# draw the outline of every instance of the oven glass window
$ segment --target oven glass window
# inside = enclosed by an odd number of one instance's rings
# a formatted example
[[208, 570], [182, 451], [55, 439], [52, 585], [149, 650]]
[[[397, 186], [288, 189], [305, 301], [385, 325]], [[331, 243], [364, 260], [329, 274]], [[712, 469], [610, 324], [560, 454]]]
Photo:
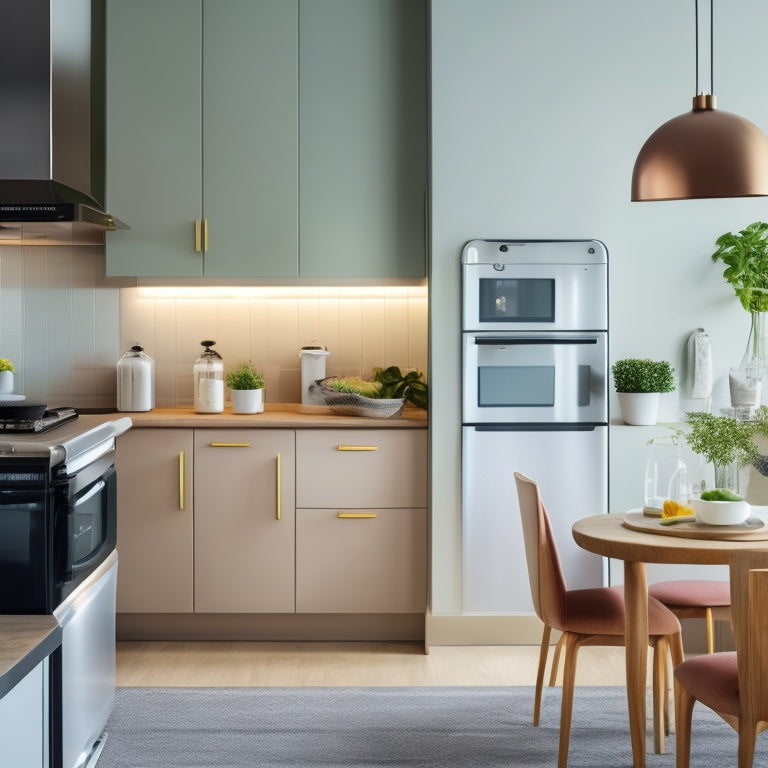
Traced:
[[106, 483], [101, 479], [76, 496], [74, 504], [73, 556], [73, 562], [76, 564], [96, 552], [103, 544], [106, 533], [104, 523], [106, 495]]
[[500, 321], [519, 322], [555, 322], [555, 280], [548, 278], [514, 279], [482, 278], [480, 282], [480, 322], [496, 322]]
[[555, 388], [555, 366], [481, 366], [478, 372], [478, 407], [553, 407]]

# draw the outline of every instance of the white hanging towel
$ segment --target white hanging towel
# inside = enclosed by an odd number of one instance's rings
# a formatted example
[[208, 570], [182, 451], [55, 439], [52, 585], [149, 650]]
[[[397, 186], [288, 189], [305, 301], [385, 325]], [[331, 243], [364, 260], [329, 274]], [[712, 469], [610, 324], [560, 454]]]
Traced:
[[691, 399], [707, 398], [711, 397], [713, 380], [712, 371], [712, 360], [710, 340], [708, 335], [703, 328], [697, 328], [689, 337], [687, 343], [687, 370], [689, 395]]

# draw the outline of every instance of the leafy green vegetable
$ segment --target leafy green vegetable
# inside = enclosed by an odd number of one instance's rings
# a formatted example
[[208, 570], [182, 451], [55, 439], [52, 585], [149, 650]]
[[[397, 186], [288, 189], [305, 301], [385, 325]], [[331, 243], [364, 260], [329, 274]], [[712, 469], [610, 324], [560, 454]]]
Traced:
[[702, 492], [701, 497], [702, 500], [711, 501], [742, 501], [743, 499], [738, 495], [727, 489], [718, 489], [720, 488]]
[[403, 375], [398, 366], [391, 366], [385, 369], [379, 368], [375, 369], [375, 381], [380, 382], [382, 386], [380, 397], [385, 398], [399, 398], [403, 397], [417, 407], [426, 410], [428, 406], [428, 386], [423, 380], [423, 374], [415, 370]]
[[373, 398], [381, 398], [381, 383], [366, 381], [358, 377], [347, 377], [332, 380], [328, 382], [331, 387], [341, 392], [359, 394], [366, 397]]

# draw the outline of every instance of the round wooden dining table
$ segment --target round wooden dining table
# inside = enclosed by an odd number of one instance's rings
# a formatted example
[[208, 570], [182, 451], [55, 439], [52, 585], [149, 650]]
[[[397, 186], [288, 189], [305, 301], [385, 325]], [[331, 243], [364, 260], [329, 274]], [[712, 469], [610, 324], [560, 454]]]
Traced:
[[731, 538], [715, 538], [730, 535], [724, 530], [702, 530], [700, 534], [707, 538], [697, 538], [693, 535], [683, 535], [684, 529], [675, 530], [658, 525], [658, 531], [642, 521], [642, 512], [632, 511], [625, 516], [629, 523], [637, 522], [638, 526], [628, 527], [624, 514], [601, 514], [581, 519], [574, 523], [572, 531], [575, 542], [586, 551], [624, 561], [626, 677], [630, 729], [634, 768], [644, 768], [646, 748], [646, 688], [648, 644], [648, 597], [645, 563], [692, 564], [728, 564], [731, 552], [743, 549], [768, 549], [768, 525], [744, 534], [737, 532]]

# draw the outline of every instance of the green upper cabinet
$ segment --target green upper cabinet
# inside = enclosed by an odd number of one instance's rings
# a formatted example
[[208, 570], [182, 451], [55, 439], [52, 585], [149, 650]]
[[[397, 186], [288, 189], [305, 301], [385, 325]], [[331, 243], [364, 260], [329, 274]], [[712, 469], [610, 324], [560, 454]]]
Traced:
[[426, 2], [422, 0], [300, 0], [299, 140], [300, 146], [300, 274], [305, 277], [422, 277], [426, 275], [425, 220], [427, 177], [427, 97]]
[[241, 277], [296, 275], [298, 267], [297, 72], [298, 0], [109, 0], [107, 51], [108, 104], [107, 109], [107, 201], [131, 229], [113, 232], [107, 247], [108, 275]]
[[425, 215], [427, 175], [426, 0], [107, 0], [107, 206], [131, 228], [110, 233], [107, 242], [107, 274], [151, 277], [376, 278], [425, 277]]

